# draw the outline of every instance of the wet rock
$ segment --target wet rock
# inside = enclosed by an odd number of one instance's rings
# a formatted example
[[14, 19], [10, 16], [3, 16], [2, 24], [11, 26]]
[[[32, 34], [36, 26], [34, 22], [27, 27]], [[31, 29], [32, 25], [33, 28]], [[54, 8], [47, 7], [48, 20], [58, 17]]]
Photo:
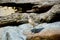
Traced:
[[33, 26], [30, 24], [21, 24], [23, 25], [15, 26], [7, 26], [0, 28], [0, 33], [1, 31], [0, 36], [1, 39], [0, 40], [26, 40], [26, 36], [27, 38], [26, 33], [32, 33], [31, 30], [32, 28], [33, 30]]
[[[18, 27], [16, 26], [13, 27], [13, 26], [6, 26], [6, 27], [0, 28], [0, 32], [2, 32], [0, 33], [0, 38], [1, 38], [1, 40], [45, 40], [46, 39], [46, 40], [52, 40], [53, 39], [53, 40], [57, 40], [60, 39], [60, 22], [48, 23], [48, 24], [47, 23], [43, 23], [39, 25], [34, 27], [34, 28], [33, 25], [30, 24], [23, 24], [18, 26]], [[33, 32], [35, 32], [34, 34]], [[31, 30], [33, 30], [31, 31]], [[34, 31], [35, 30], [35, 31]], [[33, 32], [32, 31], [33, 31]], [[27, 39], [26, 39], [27, 38]]]
[[34, 28], [33, 27], [31, 24], [21, 24], [23, 25], [19, 25], [18, 28], [23, 32], [31, 32], [29, 31]]
[[44, 24], [39, 26], [39, 25], [35, 27], [39, 29], [40, 28], [45, 28], [39, 32], [34, 34], [29, 34], [31, 35], [28, 34], [27, 40], [37, 40], [35, 39], [40, 40], [58, 40], [59, 39], [60, 40], [60, 22], [53, 22], [55, 23]]
[[1, 39], [0, 40], [26, 40], [27, 35], [26, 37], [25, 33], [31, 33], [31, 31], [29, 30], [33, 29], [33, 26], [29, 24], [23, 24], [21, 25], [17, 26], [19, 27], [15, 26], [8, 26], [0, 28], [0, 33], [1, 31], [0, 36]]
[[26, 38], [20, 31], [15, 25], [15, 27], [7, 26], [8, 27], [0, 28], [1, 32], [0, 30], [1, 34], [0, 32], [0, 37], [1, 39], [0, 40], [26, 40]]

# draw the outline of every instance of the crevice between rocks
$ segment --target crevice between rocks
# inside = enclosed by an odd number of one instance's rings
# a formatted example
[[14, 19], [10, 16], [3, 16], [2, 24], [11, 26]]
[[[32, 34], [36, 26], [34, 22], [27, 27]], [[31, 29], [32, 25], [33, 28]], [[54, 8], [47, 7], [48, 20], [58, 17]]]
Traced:
[[44, 6], [38, 7], [39, 6], [33, 7], [31, 10], [33, 11], [28, 10], [30, 11], [26, 13], [38, 13], [36, 14], [44, 13], [50, 10], [53, 6], [54, 5], [48, 5], [50, 6], [46, 5], [48, 6]]
[[[5, 6], [12, 7], [16, 7], [16, 8], [19, 12], [21, 7], [22, 9], [22, 13], [42, 13], [46, 12], [51, 9], [53, 5], [49, 6], [43, 6], [39, 8], [40, 7], [34, 7], [32, 6], [39, 5], [39, 4], [27, 3], [0, 3], [0, 6]], [[34, 9], [33, 11], [27, 12], [27, 10], [31, 10]]]
[[17, 10], [20, 11], [19, 8], [22, 8], [22, 13], [26, 12], [26, 10], [29, 10], [33, 8], [31, 7], [35, 5], [36, 4], [26, 3], [1, 3], [0, 6], [4, 6], [11, 7], [16, 7]]

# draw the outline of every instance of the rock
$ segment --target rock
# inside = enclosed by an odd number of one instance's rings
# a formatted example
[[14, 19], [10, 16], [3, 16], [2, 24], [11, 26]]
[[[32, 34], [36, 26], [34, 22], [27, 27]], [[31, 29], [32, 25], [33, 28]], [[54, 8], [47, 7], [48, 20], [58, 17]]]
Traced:
[[[5, 3], [10, 2], [21, 3], [33, 3], [37, 4], [38, 3], [48, 4], [52, 5], [54, 3], [56, 3], [60, 1], [58, 0], [53, 1], [55, 0], [1, 0], [0, 2]], [[43, 2], [44, 2], [45, 3], [43, 3]], [[52, 4], [50, 4], [50, 3], [51, 3]]]
[[[50, 40], [54, 39], [52, 40], [56, 40], [60, 39], [60, 22], [53, 22], [55, 23], [50, 23], [46, 24], [48, 23], [43, 23], [39, 25], [34, 27], [33, 29], [33, 26], [30, 24], [24, 24], [17, 26], [19, 27], [15, 26], [14, 27], [12, 26], [8, 26], [1, 28], [0, 29], [0, 33], [1, 31], [0, 36], [1, 40]], [[34, 31], [32, 30], [36, 30], [37, 32], [37, 33]], [[32, 33], [32, 31], [33, 31], [33, 32]], [[26, 39], [26, 38], [27, 38], [28, 39]]]
[[33, 15], [36, 13], [29, 13], [31, 14], [27, 13], [12, 13], [12, 14], [5, 16], [0, 16], [0, 26], [5, 25], [7, 25], [11, 23], [11, 24], [14, 23], [12, 24], [18, 23], [16, 24], [23, 23], [30, 23], [31, 24], [29, 21], [30, 18], [27, 16], [29, 16], [33, 19], [32, 23], [34, 20], [34, 23], [33, 23], [35, 26], [38, 25], [39, 20], [38, 20], [37, 16], [39, 15], [35, 14], [37, 15]]
[[33, 25], [29, 24], [21, 24], [23, 25], [19, 25], [18, 28], [19, 28], [21, 33], [23, 33], [27, 38], [26, 34], [31, 34], [32, 33], [31, 30], [33, 29]]
[[28, 22], [28, 18], [29, 14], [27, 13], [20, 13], [22, 14], [21, 17], [21, 21], [23, 21]]
[[[7, 23], [11, 23], [12, 22], [12, 23], [15, 22], [15, 23], [29, 23], [35, 26], [41, 23], [43, 23], [43, 22], [50, 22], [52, 18], [53, 19], [54, 17], [57, 17], [59, 15], [55, 16], [56, 14], [59, 14], [60, 15], [59, 12], [60, 12], [60, 9], [59, 9], [60, 5], [56, 5], [50, 9], [52, 9], [45, 13], [42, 13], [42, 14], [37, 14], [37, 13], [12, 13], [13, 14], [7, 15], [7, 16], [2, 16], [0, 17], [0, 23], [1, 25], [7, 24]], [[57, 8], [55, 8], [55, 6], [57, 6]], [[30, 18], [27, 17], [30, 16]], [[31, 21], [32, 19], [33, 21]], [[34, 23], [32, 24], [32, 22]], [[30, 19], [31, 18], [31, 20]], [[30, 20], [30, 21], [29, 20]], [[31, 22], [30, 21], [31, 21]]]
[[8, 27], [0, 28], [1, 32], [0, 30], [1, 34], [0, 32], [0, 37], [1, 39], [0, 40], [26, 40], [26, 36], [23, 35], [17, 27], [16, 27], [6, 26]]
[[39, 21], [38, 14], [34, 13], [30, 13], [28, 17], [28, 21], [32, 26], [33, 24], [33, 27], [38, 25], [39, 23]]
[[11, 15], [11, 14], [16, 12], [18, 10], [16, 10], [11, 7], [6, 7], [8, 6], [2, 7], [1, 5], [0, 10], [0, 16], [4, 16]]
[[27, 36], [28, 34], [27, 40], [59, 40], [60, 38], [60, 22], [56, 22], [47, 24], [44, 23], [43, 25], [39, 25], [34, 28], [40, 29], [38, 28], [44, 28], [44, 29], [37, 33], [31, 34], [29, 35], [28, 33]]
[[22, 32], [20, 33], [25, 32], [30, 32], [30, 30], [34, 28], [33, 27], [31, 24], [23, 24], [18, 26], [19, 28]]
[[[1, 16], [0, 16], [0, 24], [7, 24], [7, 23], [16, 22], [16, 23], [28, 23], [28, 22], [32, 24], [35, 25], [36, 23], [39, 24], [39, 23], [43, 23], [43, 22], [50, 22], [52, 18], [53, 19], [53, 18], [58, 16], [57, 14], [59, 14], [60, 15], [60, 4], [55, 5], [50, 10], [44, 13], [38, 14], [37, 13], [18, 13], [18, 12], [16, 12], [11, 7], [4, 7], [2, 8], [1, 11], [3, 8], [11, 8], [11, 9], [13, 12], [10, 12], [8, 10], [10, 10], [10, 9], [7, 10], [8, 12], [5, 13], [6, 10], [2, 12], [3, 14], [1, 14]], [[33, 21], [30, 22], [29, 19], [31, 18]], [[6, 14], [7, 13], [9, 12], [9, 14]], [[30, 16], [30, 18], [27, 17]], [[6, 15], [5, 15], [6, 14]], [[57, 15], [57, 16], [56, 15]]]
[[[29, 20], [30, 18], [28, 18], [28, 15], [32, 16], [32, 18], [34, 22], [32, 23], [32, 21], [31, 21], [32, 24], [34, 25], [35, 23], [39, 24], [39, 23], [43, 23], [43, 22], [50, 22], [52, 18], [53, 19], [55, 17], [56, 14], [59, 14], [60, 15], [59, 13], [60, 13], [60, 4], [59, 3], [60, 3], [60, 1], [59, 0], [32, 0], [32, 1], [30, 0], [28, 1], [28, 0], [25, 0], [23, 3], [27, 3], [28, 2], [29, 3], [29, 2], [35, 3], [35, 4], [39, 4], [34, 6], [34, 5], [32, 9], [34, 8], [34, 10], [33, 11], [35, 10], [39, 11], [40, 13], [37, 13], [35, 14], [35, 13], [18, 13], [19, 12], [15, 13], [15, 11], [12, 12], [7, 11], [10, 13], [5, 15], [8, 15], [8, 16], [1, 17], [0, 20], [1, 21], [0, 24], [6, 24], [6, 23], [10, 23], [10, 22], [17, 22], [18, 23], [19, 22], [19, 23], [28, 23], [28, 22], [30, 23]], [[4, 3], [6, 2], [10, 2], [11, 1], [12, 2], [18, 1], [19, 3], [22, 2], [22, 0], [9, 0], [7, 1], [7, 0], [1, 0]], [[46, 12], [43, 12], [43, 10]], [[1, 12], [5, 14], [4, 12]], [[47, 9], [47, 11], [45, 11]], [[15, 14], [13, 14], [14, 12]], [[33, 2], [33, 1], [35, 1]], [[48, 10], [48, 9], [50, 9]], [[25, 11], [27, 11], [25, 10]], [[57, 16], [59, 16], [57, 15]], [[17, 2], [16, 3], [17, 3]], [[23, 7], [22, 7], [23, 8]], [[34, 8], [35, 7], [35, 8]], [[37, 8], [36, 7], [37, 7]], [[36, 8], [36, 9], [35, 9]], [[42, 8], [43, 8], [43, 9]], [[41, 12], [42, 12], [42, 13]], [[11, 14], [12, 13], [12, 14]], [[10, 15], [9, 15], [10, 14]]]
[[[53, 18], [58, 16], [57, 13], [58, 14], [60, 15], [60, 7], [59, 9], [60, 5], [59, 3], [58, 5], [54, 5], [50, 10], [45, 13], [40, 14], [39, 16], [40, 22], [50, 22], [51, 18], [52, 20]], [[55, 20], [56, 20], [56, 19], [55, 18]], [[57, 15], [57, 16], [56, 16], [56, 15]]]
[[31, 10], [27, 10], [27, 12], [35, 12], [38, 13], [36, 12], [41, 13], [46, 12], [50, 10], [52, 6], [53, 7], [55, 5], [60, 3], [60, 1], [58, 0], [39, 0], [39, 2], [36, 1], [34, 4], [38, 4], [39, 5], [34, 5]]
[[[17, 23], [19, 19], [20, 21], [21, 16], [20, 18], [20, 13], [13, 13], [13, 14], [6, 16], [1, 16], [0, 19], [0, 23], [1, 25], [0, 26], [8, 23], [15, 22], [16, 21]], [[18, 17], [18, 15], [19, 15], [19, 16]]]
[[[33, 6], [31, 10], [27, 10], [27, 12], [33, 12], [34, 13], [34, 12], [39, 14], [41, 14], [39, 15], [41, 17], [39, 18], [41, 22], [50, 22], [51, 19], [54, 19], [55, 15], [58, 14], [60, 15], [59, 13], [60, 13], [60, 8], [59, 8], [59, 5], [60, 5], [59, 3], [60, 3], [60, 1], [59, 0], [56, 0], [54, 1], [54, 0], [40, 0], [40, 4]], [[59, 1], [59, 2], [58, 1]], [[58, 2], [58, 3], [57, 2]], [[55, 20], [56, 20], [56, 19]]]
[[[0, 26], [12, 23], [27, 23], [28, 21], [28, 15], [26, 13], [25, 15], [21, 13], [12, 13], [12, 14], [5, 16], [0, 16]], [[27, 16], [26, 17], [26, 15], [27, 15]]]
[[31, 3], [32, 1], [32, 3], [40, 0], [1, 0], [0, 2], [3, 3], [11, 2], [18, 3]]
[[33, 26], [29, 24], [23, 24], [21, 25], [17, 26], [19, 27], [15, 26], [8, 26], [0, 28], [0, 33], [1, 31], [0, 36], [1, 39], [0, 40], [26, 40], [27, 35], [26, 37], [25, 33], [31, 33], [31, 31], [29, 30], [33, 29]]

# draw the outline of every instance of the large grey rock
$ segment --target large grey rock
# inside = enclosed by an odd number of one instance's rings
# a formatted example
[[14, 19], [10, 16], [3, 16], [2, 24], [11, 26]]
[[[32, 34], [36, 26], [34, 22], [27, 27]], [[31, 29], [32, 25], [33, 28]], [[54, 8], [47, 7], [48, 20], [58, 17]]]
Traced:
[[19, 27], [15, 26], [8, 26], [1, 28], [0, 29], [0, 33], [1, 31], [0, 36], [0, 40], [26, 40], [27, 35], [26, 37], [25, 33], [31, 33], [31, 31], [29, 30], [33, 29], [33, 26], [29, 24], [24, 24], [22, 25], [17, 26]]
[[13, 27], [7, 26], [8, 27], [0, 28], [1, 32], [0, 30], [1, 34], [0, 32], [0, 37], [1, 39], [0, 40], [26, 40], [26, 38], [20, 31], [17, 27]]
[[[15, 26], [14, 27], [12, 26], [8, 26], [1, 28], [0, 29], [0, 33], [1, 31], [0, 36], [1, 39], [0, 40], [39, 40], [42, 39], [40, 40], [44, 39], [48, 39], [49, 37], [49, 40], [52, 39], [54, 40], [60, 39], [60, 22], [53, 22], [55, 23], [50, 23], [46, 24], [48, 23], [43, 23], [39, 25], [34, 27], [30, 24], [24, 24], [17, 26], [19, 27]], [[43, 29], [39, 31], [41, 32], [36, 33], [32, 33], [32, 31], [30, 30], [35, 29], [41, 29], [42, 27]], [[56, 35], [56, 36], [55, 37], [55, 35]], [[27, 38], [28, 39], [26, 39], [26, 38]], [[57, 39], [55, 39], [55, 38], [56, 38]]]
[[[41, 23], [41, 24], [39, 24], [38, 26], [35, 26], [35, 28], [49, 28], [52, 27], [52, 28], [58, 26], [59, 28], [60, 22], [58, 21], [58, 22], [53, 22], [53, 23]], [[52, 27], [52, 26], [54, 26]], [[50, 25], [50, 26], [49, 26]]]
[[23, 25], [19, 25], [18, 28], [23, 32], [29, 32], [32, 28], [33, 30], [33, 26], [30, 24], [21, 24]]

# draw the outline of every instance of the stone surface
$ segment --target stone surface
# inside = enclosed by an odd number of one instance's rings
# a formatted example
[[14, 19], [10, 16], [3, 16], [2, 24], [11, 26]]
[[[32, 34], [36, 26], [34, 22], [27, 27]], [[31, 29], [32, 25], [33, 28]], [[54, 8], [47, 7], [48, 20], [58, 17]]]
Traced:
[[1, 34], [0, 32], [0, 37], [1, 39], [0, 40], [25, 40], [27, 38], [19, 31], [20, 30], [16, 27], [6, 26], [8, 27], [0, 28], [1, 32], [0, 30]]
[[59, 3], [58, 5], [54, 5], [50, 10], [45, 13], [43, 13], [39, 15], [39, 20], [40, 18], [41, 22], [45, 22], [44, 21], [48, 22], [56, 16], [56, 14], [59, 14], [60, 16], [60, 7], [59, 9], [60, 5]]
[[31, 32], [29, 31], [34, 28], [33, 27], [31, 24], [23, 24], [18, 26], [19, 28], [22, 32], [21, 33], [27, 32]]
[[[37, 15], [36, 16], [33, 16], [35, 19], [36, 20], [36, 18], [37, 18], [37, 19], [39, 23], [42, 23], [42, 22], [50, 22], [51, 19], [54, 19], [54, 17], [56, 17], [59, 18], [57, 17], [59, 15], [60, 18], [60, 4], [58, 4], [51, 7], [52, 8], [47, 11], [47, 12], [44, 12], [44, 13], [37, 13]], [[39, 10], [39, 8], [37, 8]], [[32, 15], [34, 15], [31, 13]], [[45, 6], [44, 6], [45, 7]], [[43, 8], [43, 7], [42, 8]], [[47, 9], [47, 8], [46, 8]], [[37, 16], [37, 17], [36, 17]], [[56, 19], [55, 19], [56, 20]], [[39, 21], [40, 21], [40, 22]]]
[[35, 27], [35, 28], [39, 29], [40, 28], [45, 28], [43, 29], [38, 33], [30, 34], [31, 35], [28, 34], [27, 40], [60, 40], [60, 22], [53, 22], [55, 23], [44, 24], [46, 23], [42, 24], [41, 24]]
[[1, 0], [2, 3], [12, 2], [19, 3], [31, 3], [32, 1], [32, 3], [40, 0]]
[[[20, 19], [20, 13], [19, 13], [14, 14], [13, 12], [13, 14], [6, 16], [1, 16], [0, 19], [0, 23], [1, 25], [4, 24], [17, 21], [16, 19]], [[18, 17], [18, 15], [19, 15], [19, 16]]]
[[[53, 19], [53, 17], [57, 17], [59, 15], [55, 16], [57, 14], [59, 14], [60, 15], [59, 11], [60, 13], [60, 7], [59, 9], [60, 5], [54, 5], [56, 6], [52, 7], [52, 9], [45, 13], [40, 14], [32, 13], [13, 13], [9, 15], [5, 16], [1, 16], [0, 19], [0, 24], [4, 24], [2, 25], [13, 22], [18, 23], [29, 23], [33, 25], [34, 26], [35, 26], [41, 23], [46, 22], [50, 22], [51, 19]], [[57, 8], [54, 7], [57, 6]], [[59, 19], [59, 18], [58, 17], [58, 19]]]
[[[35, 26], [35, 22], [38, 23], [38, 19], [36, 19], [34, 18], [38, 16], [34, 15], [36, 13], [29, 13], [31, 14], [27, 13], [12, 13], [12, 14], [5, 16], [1, 16], [0, 19], [0, 25], [2, 25], [7, 24], [12, 22], [13, 24], [13, 22], [18, 23], [29, 23], [30, 17], [34, 20], [30, 23], [32, 23], [34, 21], [33, 25], [34, 24]], [[28, 16], [29, 16], [29, 17], [28, 18]]]
[[4, 7], [0, 6], [0, 16], [4, 16], [11, 15], [11, 13], [15, 13], [15, 11], [18, 11], [16, 10], [11, 7], [4, 6], [6, 7]]
[[[0, 40], [60, 40], [60, 22], [55, 22], [53, 23], [47, 23], [49, 24], [45, 23], [40, 24], [37, 26], [33, 27], [33, 25], [29, 24], [24, 24], [17, 26], [8, 26], [0, 28], [0, 33], [1, 31], [0, 36], [1, 39]], [[41, 32], [34, 33], [30, 30], [35, 29], [41, 30], [40, 31]], [[42, 30], [39, 29], [44, 28]]]
[[[29, 1], [31, 1], [32, 3], [35, 3], [38, 4], [38, 5], [33, 6], [33, 9], [34, 7], [37, 7], [37, 9], [35, 11], [37, 10], [38, 11], [40, 10], [41, 11], [41, 10], [47, 9], [47, 7], [49, 8], [50, 6], [52, 7], [48, 10], [46, 12], [43, 13], [43, 10], [42, 13], [19, 13], [19, 12], [16, 13], [12, 10], [13, 12], [9, 12], [9, 11], [7, 11], [8, 14], [6, 14], [6, 15], [8, 15], [8, 16], [0, 17], [0, 24], [5, 24], [10, 22], [31, 23], [32, 25], [35, 25], [36, 22], [38, 25], [39, 23], [43, 23], [43, 22], [50, 22], [51, 19], [53, 19], [53, 17], [55, 17], [56, 14], [59, 14], [60, 15], [60, 4], [59, 3], [60, 3], [60, 1], [59, 0], [29, 0]], [[7, 1], [7, 0], [1, 0], [2, 2], [5, 3], [5, 2], [10, 2], [11, 1], [11, 2], [20, 1], [21, 2], [22, 0], [9, 0]], [[5, 15], [5, 12], [6, 10], [2, 12]], [[28, 18], [28, 16], [31, 16], [31, 21], [30, 18]], [[27, 4], [28, 0], [25, 0]], [[25, 3], [24, 1], [23, 3]], [[15, 14], [13, 14], [14, 12]], [[24, 10], [27, 11], [27, 10]], [[35, 1], [33, 2], [33, 1]], [[11, 14], [9, 15], [9, 14]], [[59, 16], [57, 15], [57, 16]], [[2, 8], [3, 9], [3, 8]], [[43, 8], [43, 9], [42, 9]], [[41, 9], [41, 10], [40, 9]], [[33, 12], [33, 11], [32, 11]], [[9, 13], [8, 12], [9, 12]], [[11, 13], [12, 13], [12, 14]], [[2, 16], [2, 15], [1, 15]], [[33, 20], [33, 21], [32, 21]]]
[[[56, 2], [56, 3], [60, 1], [58, 0], [1, 0], [0, 2], [4, 3], [9, 2], [21, 3], [38, 3], [42, 2], [40, 3], [46, 4], [47, 3], [48, 4], [52, 3], [52, 4]], [[43, 3], [43, 2], [44, 2], [44, 3]]]
[[21, 24], [23, 25], [15, 26], [7, 26], [0, 28], [0, 33], [1, 31], [0, 36], [0, 40], [26, 40], [26, 37], [28, 37], [24, 34], [29, 32], [30, 33], [32, 32], [29, 30], [33, 29], [33, 26], [29, 24]]

